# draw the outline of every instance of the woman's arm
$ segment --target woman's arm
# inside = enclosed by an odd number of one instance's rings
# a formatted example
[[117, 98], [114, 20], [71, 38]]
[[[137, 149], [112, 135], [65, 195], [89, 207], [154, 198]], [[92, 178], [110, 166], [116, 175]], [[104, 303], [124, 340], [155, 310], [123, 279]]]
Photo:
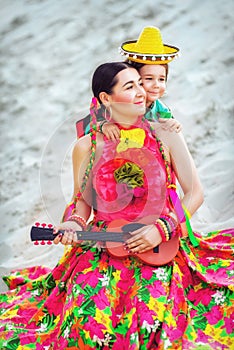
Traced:
[[[57, 244], [60, 242], [63, 244], [75, 244], [79, 243], [75, 231], [80, 231], [85, 228], [83, 224], [90, 218], [92, 204], [91, 199], [91, 188], [88, 182], [86, 188], [82, 195], [77, 202], [75, 210], [73, 214], [73, 218], [62, 223], [56, 226], [53, 233], [56, 233], [60, 230], [65, 230], [64, 234], [55, 238], [53, 243]], [[90, 159], [90, 150], [91, 144], [89, 134], [79, 139], [76, 143], [73, 149], [72, 157], [73, 165], [73, 176], [74, 186], [73, 199], [80, 191], [81, 186], [84, 174], [87, 166]]]
[[160, 137], [163, 143], [166, 148], [166, 152], [169, 153], [170, 159], [177, 178], [180, 185], [183, 191], [182, 204], [187, 208], [191, 215], [193, 215], [203, 202], [204, 198], [203, 194], [203, 190], [194, 161], [189, 151], [186, 143], [182, 133], [171, 133], [167, 131], [162, 131]]
[[[73, 179], [74, 183], [73, 198], [79, 193], [84, 175], [88, 164], [90, 159], [90, 152], [91, 144], [89, 134], [77, 141], [73, 149], [72, 155], [73, 169]], [[92, 197], [91, 193], [91, 189], [89, 185], [89, 180], [88, 182], [85, 191], [77, 202], [76, 207], [75, 214], [79, 215], [87, 221], [91, 213], [91, 208], [92, 204], [91, 201]]]

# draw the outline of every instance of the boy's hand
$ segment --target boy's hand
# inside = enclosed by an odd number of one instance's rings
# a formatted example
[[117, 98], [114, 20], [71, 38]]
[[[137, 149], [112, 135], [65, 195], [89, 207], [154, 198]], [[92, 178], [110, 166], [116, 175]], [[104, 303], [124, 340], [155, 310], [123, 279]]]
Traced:
[[157, 119], [159, 120], [159, 121], [162, 125], [162, 129], [172, 131], [174, 131], [178, 133], [179, 132], [182, 130], [182, 126], [177, 120], [173, 118], [168, 119], [162, 118]]
[[102, 126], [102, 132], [108, 139], [109, 140], [114, 141], [119, 140], [120, 136], [120, 131], [117, 125], [113, 123], [109, 122], [105, 122]]

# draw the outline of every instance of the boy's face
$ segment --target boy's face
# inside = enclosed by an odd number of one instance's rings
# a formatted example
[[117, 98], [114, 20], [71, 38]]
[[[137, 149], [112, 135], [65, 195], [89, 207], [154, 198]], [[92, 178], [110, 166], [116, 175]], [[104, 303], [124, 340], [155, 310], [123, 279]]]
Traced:
[[160, 65], [143, 65], [145, 66], [141, 67], [139, 72], [142, 78], [142, 80], [143, 86], [146, 92], [146, 104], [148, 108], [153, 102], [161, 97], [162, 97], [165, 92], [166, 88], [166, 70], [164, 66]]

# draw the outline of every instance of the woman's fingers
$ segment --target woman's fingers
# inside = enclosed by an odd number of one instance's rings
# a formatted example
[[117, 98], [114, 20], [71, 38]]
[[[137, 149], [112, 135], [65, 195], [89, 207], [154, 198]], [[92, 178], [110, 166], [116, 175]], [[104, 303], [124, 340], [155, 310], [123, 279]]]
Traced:
[[154, 248], [156, 246], [161, 243], [162, 239], [158, 231], [155, 226], [156, 225], [147, 225], [135, 231], [130, 233], [133, 237], [132, 237], [127, 240], [125, 245], [127, 250], [128, 250], [134, 253], [139, 253], [147, 251]]
[[[72, 229], [63, 229], [63, 233], [58, 234], [55, 238], [53, 242], [56, 244], [61, 243], [64, 245], [71, 245], [76, 244], [80, 241], [78, 241], [76, 232]], [[59, 232], [60, 231], [56, 229], [54, 232], [55, 234]]]

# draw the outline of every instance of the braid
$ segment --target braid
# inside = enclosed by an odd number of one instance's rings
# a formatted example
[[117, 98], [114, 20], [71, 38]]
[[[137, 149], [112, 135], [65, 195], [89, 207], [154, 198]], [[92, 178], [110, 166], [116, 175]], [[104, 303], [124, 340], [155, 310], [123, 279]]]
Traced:
[[93, 97], [92, 100], [90, 107], [90, 127], [91, 147], [91, 152], [89, 164], [88, 164], [83, 177], [80, 191], [77, 194], [74, 199], [76, 204], [79, 199], [84, 191], [86, 187], [89, 176], [92, 169], [95, 158], [96, 150], [96, 141], [97, 127], [97, 123], [98, 103], [97, 98]]

